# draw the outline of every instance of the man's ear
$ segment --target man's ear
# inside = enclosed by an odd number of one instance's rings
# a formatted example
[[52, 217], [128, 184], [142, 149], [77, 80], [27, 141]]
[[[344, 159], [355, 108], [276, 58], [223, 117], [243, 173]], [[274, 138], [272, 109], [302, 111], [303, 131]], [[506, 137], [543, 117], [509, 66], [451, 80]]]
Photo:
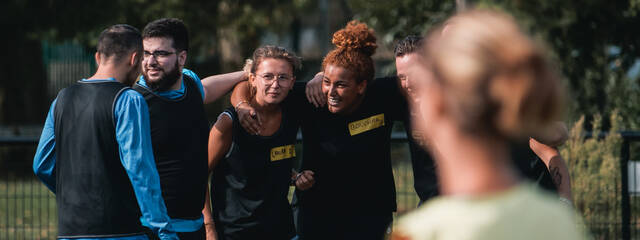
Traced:
[[94, 55], [95, 61], [98, 67], [99, 65], [100, 67], [101, 57], [99, 51], [98, 53], [97, 51]]
[[187, 51], [186, 50], [182, 50], [178, 55], [178, 62], [180, 67], [184, 67], [184, 66], [186, 62], [187, 55]]
[[128, 60], [129, 65], [133, 66], [137, 66], [141, 59], [140, 60], [140, 56], [137, 51], [134, 51], [130, 56], [129, 62]]

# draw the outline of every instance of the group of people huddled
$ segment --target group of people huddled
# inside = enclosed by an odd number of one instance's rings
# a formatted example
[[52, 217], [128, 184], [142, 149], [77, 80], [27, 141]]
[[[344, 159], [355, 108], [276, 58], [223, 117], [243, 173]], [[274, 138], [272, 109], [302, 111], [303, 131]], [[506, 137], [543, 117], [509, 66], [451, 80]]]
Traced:
[[[127, 24], [112, 25], [99, 35], [96, 55], [97, 73], [62, 90], [51, 105], [34, 160], [34, 172], [56, 196], [58, 211], [58, 238], [63, 239], [484, 239], [583, 239], [587, 236], [578, 226], [579, 219], [572, 210], [570, 181], [567, 168], [556, 148], [567, 139], [567, 129], [561, 121], [563, 94], [559, 79], [543, 49], [524, 33], [511, 16], [497, 11], [472, 9], [458, 13], [423, 37], [412, 35], [398, 42], [395, 51], [397, 76], [375, 78], [373, 55], [377, 48], [375, 32], [365, 24], [354, 20], [333, 34], [334, 48], [323, 58], [321, 70], [310, 81], [296, 81], [302, 59], [283, 47], [266, 45], [256, 49], [241, 71], [201, 78], [185, 67], [189, 45], [188, 30], [182, 21], [168, 17], [148, 23], [142, 32]], [[416, 193], [420, 199], [419, 208], [394, 221], [396, 193], [391, 161], [391, 133], [395, 121], [403, 122], [408, 137]], [[202, 105], [215, 101], [233, 89], [231, 103], [210, 128]], [[302, 153], [296, 151], [297, 131], [302, 130]], [[288, 197], [291, 187], [296, 188], [291, 202]], [[293, 168], [302, 154], [300, 167]]]

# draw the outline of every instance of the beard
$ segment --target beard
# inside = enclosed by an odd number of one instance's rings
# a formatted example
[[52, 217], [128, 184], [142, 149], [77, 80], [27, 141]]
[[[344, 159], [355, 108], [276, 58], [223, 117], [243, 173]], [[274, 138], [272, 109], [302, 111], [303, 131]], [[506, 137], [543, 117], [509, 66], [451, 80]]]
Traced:
[[167, 72], [164, 72], [164, 73], [158, 80], [153, 82], [149, 80], [149, 76], [145, 73], [143, 74], [146, 80], [146, 82], [149, 88], [153, 91], [166, 91], [170, 89], [177, 81], [180, 77], [181, 73], [179, 69], [178, 61], [176, 61], [174, 67], [171, 71]]

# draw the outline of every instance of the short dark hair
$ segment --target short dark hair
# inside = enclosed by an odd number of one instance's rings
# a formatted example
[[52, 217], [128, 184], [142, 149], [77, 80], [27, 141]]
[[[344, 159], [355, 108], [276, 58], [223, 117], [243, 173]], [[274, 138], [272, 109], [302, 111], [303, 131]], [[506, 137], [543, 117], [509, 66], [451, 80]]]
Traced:
[[143, 30], [142, 35], [143, 39], [156, 37], [169, 38], [173, 40], [173, 45], [172, 47], [179, 51], [188, 51], [189, 42], [188, 31], [186, 26], [182, 20], [174, 18], [163, 18], [151, 22], [147, 24]]
[[395, 57], [401, 57], [407, 54], [414, 53], [420, 49], [422, 44], [423, 37], [418, 35], [410, 35], [405, 38], [399, 41], [398, 42], [395, 47], [394, 51]]
[[97, 45], [97, 51], [108, 58], [113, 56], [119, 59], [125, 56], [133, 51], [140, 52], [142, 51], [142, 39], [140, 31], [135, 27], [125, 24], [118, 24], [109, 27], [100, 34]]

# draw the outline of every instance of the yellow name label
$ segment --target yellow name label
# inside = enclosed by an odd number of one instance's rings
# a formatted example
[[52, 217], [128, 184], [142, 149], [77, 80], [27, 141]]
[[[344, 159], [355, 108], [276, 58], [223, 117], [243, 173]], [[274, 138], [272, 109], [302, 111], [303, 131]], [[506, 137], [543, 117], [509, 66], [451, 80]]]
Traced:
[[349, 131], [351, 136], [353, 136], [370, 130], [378, 128], [385, 125], [385, 121], [384, 114], [379, 114], [364, 119], [352, 122], [348, 124]]
[[283, 146], [277, 147], [271, 149], [271, 153], [270, 157], [272, 162], [294, 157], [296, 156], [295, 149], [295, 145], [287, 145]]

